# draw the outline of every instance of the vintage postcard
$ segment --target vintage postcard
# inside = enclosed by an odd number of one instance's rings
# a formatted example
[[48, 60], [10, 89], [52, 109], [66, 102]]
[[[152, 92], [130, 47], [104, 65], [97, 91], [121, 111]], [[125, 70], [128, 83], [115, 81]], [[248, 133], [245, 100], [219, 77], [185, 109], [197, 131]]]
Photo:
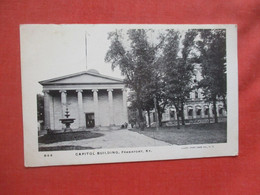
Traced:
[[238, 156], [238, 74], [237, 51], [237, 25], [170, 25], [88, 24], [59, 25], [49, 24], [26, 24], [20, 26], [21, 59], [23, 115], [25, 167], [123, 162], [163, 160], [226, 156]]

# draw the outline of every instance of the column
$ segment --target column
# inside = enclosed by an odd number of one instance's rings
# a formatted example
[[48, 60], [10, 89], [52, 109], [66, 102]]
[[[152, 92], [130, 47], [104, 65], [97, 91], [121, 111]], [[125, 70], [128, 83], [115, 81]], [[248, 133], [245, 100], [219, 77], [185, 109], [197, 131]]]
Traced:
[[55, 129], [55, 125], [54, 112], [54, 100], [53, 95], [52, 97], [49, 93], [49, 102], [50, 116], [50, 129], [53, 130]]
[[205, 117], [204, 108], [205, 110], [203, 103], [201, 106], [201, 118], [205, 118]]
[[108, 93], [109, 108], [109, 113], [110, 125], [114, 125], [114, 120], [113, 105], [113, 94], [112, 93], [113, 89], [107, 89]]
[[44, 96], [44, 128], [45, 130], [50, 129], [50, 97], [49, 92], [50, 91], [46, 90], [44, 92], [43, 90]]
[[[187, 111], [188, 107], [186, 106], [184, 106], [184, 118], [187, 119], [188, 119], [188, 112]], [[177, 120], [177, 117], [176, 118]]]
[[174, 113], [174, 120], [177, 120], [177, 112], [175, 108]]
[[127, 96], [126, 89], [124, 88], [122, 89], [122, 93], [123, 107], [123, 118], [124, 122], [127, 122], [128, 124], [128, 120], [127, 105]]
[[197, 118], [196, 111], [196, 105], [194, 105], [193, 108], [193, 118]]
[[67, 95], [66, 90], [62, 90], [58, 91], [61, 93], [61, 98], [62, 112], [62, 118], [65, 118], [65, 114], [67, 103]]
[[83, 104], [83, 98], [82, 94], [83, 90], [79, 89], [77, 91], [76, 89], [78, 100], [78, 116], [79, 124], [79, 128], [81, 128], [81, 129], [85, 127], [84, 119]]
[[100, 125], [99, 120], [99, 114], [98, 99], [98, 89], [94, 89], [92, 90], [93, 94], [94, 106], [94, 112], [95, 122], [95, 126], [99, 126]]
[[209, 114], [211, 118], [214, 118], [212, 107], [212, 104], [209, 104]]

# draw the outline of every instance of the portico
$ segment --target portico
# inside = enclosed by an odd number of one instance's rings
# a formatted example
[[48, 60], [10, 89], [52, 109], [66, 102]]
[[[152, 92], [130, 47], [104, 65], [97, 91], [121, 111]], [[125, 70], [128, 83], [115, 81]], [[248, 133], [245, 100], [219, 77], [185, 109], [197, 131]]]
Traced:
[[45, 129], [59, 130], [64, 128], [58, 119], [64, 118], [66, 108], [68, 108], [71, 118], [76, 118], [75, 122], [71, 126], [72, 129], [83, 128], [81, 129], [105, 126], [119, 126], [128, 121], [127, 110], [127, 96], [122, 79], [113, 78], [108, 76], [102, 75], [95, 70], [91, 70], [43, 81], [39, 82], [43, 86], [44, 98], [44, 107]]

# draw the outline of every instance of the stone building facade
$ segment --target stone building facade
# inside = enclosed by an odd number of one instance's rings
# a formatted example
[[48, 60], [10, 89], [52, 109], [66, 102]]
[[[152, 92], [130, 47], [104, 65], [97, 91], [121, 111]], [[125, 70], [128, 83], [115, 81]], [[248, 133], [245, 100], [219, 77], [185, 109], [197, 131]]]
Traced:
[[123, 83], [123, 80], [103, 75], [93, 69], [86, 71], [61, 77], [38, 82], [43, 86], [44, 98], [44, 118], [45, 122], [44, 129], [59, 130], [64, 128], [63, 124], [59, 120], [66, 117], [64, 116], [67, 108], [70, 114], [69, 118], [73, 118], [76, 120], [71, 125], [71, 129], [82, 129], [98, 127], [119, 126], [128, 121], [127, 110], [127, 97], [126, 90]]
[[[213, 104], [204, 101], [203, 93], [203, 89], [197, 88], [199, 89], [194, 89], [191, 93], [190, 91], [190, 96], [186, 102], [184, 106], [184, 115], [185, 121], [187, 124], [196, 123], [203, 123], [214, 122], [214, 117], [215, 113], [213, 111]], [[167, 125], [167, 124], [172, 125], [177, 125], [177, 116], [176, 109], [173, 107], [167, 107], [162, 115], [162, 122]], [[226, 121], [227, 113], [224, 107], [224, 105], [222, 101], [217, 101], [216, 108], [217, 106], [217, 113], [216, 113], [219, 121]], [[201, 67], [197, 64], [194, 69], [194, 75], [192, 79], [193, 83], [192, 85], [195, 86], [197, 82], [201, 80], [202, 78], [201, 71]], [[151, 123], [155, 122], [156, 120], [155, 114], [154, 110], [152, 110], [150, 115], [150, 119]], [[145, 112], [144, 114], [146, 119], [146, 123], [148, 124], [148, 114]]]

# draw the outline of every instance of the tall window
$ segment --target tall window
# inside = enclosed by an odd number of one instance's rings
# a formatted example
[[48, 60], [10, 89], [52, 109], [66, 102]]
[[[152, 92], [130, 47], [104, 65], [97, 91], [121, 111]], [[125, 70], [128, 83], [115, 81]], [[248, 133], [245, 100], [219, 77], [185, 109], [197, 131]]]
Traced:
[[222, 115], [223, 113], [223, 108], [220, 108], [219, 111], [219, 115]]
[[204, 110], [204, 114], [207, 115], [209, 114], [209, 108], [207, 108]]
[[170, 118], [175, 118], [175, 111], [170, 111]]
[[188, 114], [188, 116], [193, 116], [193, 109], [189, 109]]
[[199, 98], [198, 97], [198, 93], [199, 92], [195, 91], [195, 99]]
[[197, 109], [196, 115], [199, 116], [201, 115], [201, 109]]

